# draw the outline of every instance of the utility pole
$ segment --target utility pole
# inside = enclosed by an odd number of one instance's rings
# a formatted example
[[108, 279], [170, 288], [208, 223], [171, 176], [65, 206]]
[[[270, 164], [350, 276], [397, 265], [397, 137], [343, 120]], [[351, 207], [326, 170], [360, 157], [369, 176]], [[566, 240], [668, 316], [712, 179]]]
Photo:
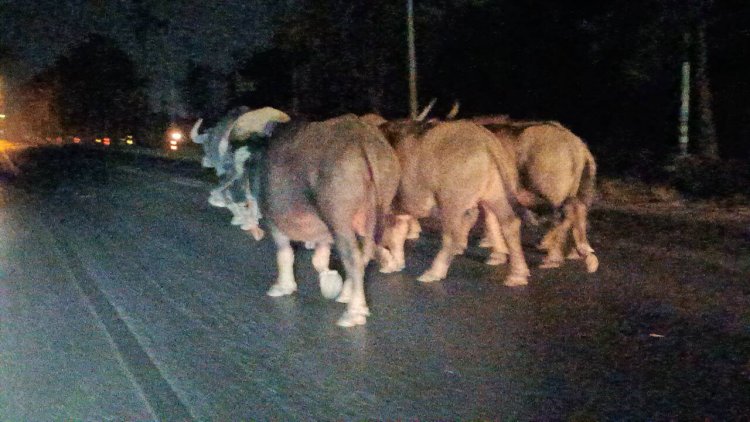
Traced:
[[414, 19], [413, 0], [407, 0], [407, 34], [408, 50], [409, 72], [409, 88], [410, 114], [412, 119], [416, 119], [418, 112], [417, 86], [416, 63], [415, 41], [414, 26]]

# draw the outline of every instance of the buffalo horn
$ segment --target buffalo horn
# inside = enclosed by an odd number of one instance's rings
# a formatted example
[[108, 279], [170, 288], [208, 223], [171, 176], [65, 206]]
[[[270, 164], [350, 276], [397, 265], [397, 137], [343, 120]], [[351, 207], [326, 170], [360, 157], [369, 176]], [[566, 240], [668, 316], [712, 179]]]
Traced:
[[430, 102], [423, 110], [415, 119], [417, 121], [423, 121], [434, 105], [436, 101], [436, 98], [433, 98]]
[[444, 119], [449, 120], [450, 120], [455, 118], [459, 112], [460, 102], [456, 100], [453, 105], [451, 109]]
[[198, 132], [199, 128], [203, 121], [202, 117], [201, 119], [198, 119], [192, 128], [190, 132], [190, 136], [194, 143], [201, 144], [204, 142], [205, 138], [205, 134], [201, 136]]

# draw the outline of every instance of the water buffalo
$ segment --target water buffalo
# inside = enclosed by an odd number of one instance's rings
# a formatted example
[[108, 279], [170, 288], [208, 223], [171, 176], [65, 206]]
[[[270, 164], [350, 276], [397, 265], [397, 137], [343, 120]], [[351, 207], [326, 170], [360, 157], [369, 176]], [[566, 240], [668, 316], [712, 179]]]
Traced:
[[[544, 121], [513, 121], [502, 115], [500, 119], [483, 118], [481, 123], [495, 134], [499, 141], [514, 151], [516, 164], [521, 178], [521, 184], [526, 194], [520, 197], [527, 207], [544, 204], [562, 212], [563, 216], [544, 237], [539, 246], [548, 252], [540, 267], [545, 268], [559, 267], [564, 258], [563, 249], [566, 245], [568, 234], [572, 229], [575, 248], [568, 258], [584, 258], [588, 272], [596, 272], [599, 262], [587, 238], [587, 214], [595, 195], [596, 164], [593, 156], [582, 140], [558, 122]], [[498, 235], [496, 222], [486, 219], [487, 235], [496, 252], [503, 250], [502, 237]]]
[[393, 146], [401, 164], [401, 181], [394, 205], [399, 216], [384, 240], [381, 272], [399, 271], [404, 267], [403, 243], [407, 233], [409, 219], [427, 217], [434, 207], [438, 207], [442, 228], [442, 247], [428, 270], [418, 278], [427, 283], [445, 278], [453, 256], [462, 253], [467, 246], [469, 230], [476, 221], [480, 205], [497, 217], [502, 228], [501, 232], [510, 256], [510, 271], [504, 283], [509, 286], [526, 284], [529, 274], [520, 242], [520, 220], [517, 213], [522, 210], [517, 202], [518, 176], [512, 153], [485, 128], [469, 121], [461, 120], [448, 122], [401, 120], [387, 122], [379, 126]]
[[268, 108], [249, 112], [238, 118], [232, 130], [232, 138], [249, 139], [248, 148], [260, 156], [258, 172], [260, 182], [258, 196], [265, 216], [269, 218], [270, 231], [277, 246], [278, 277], [267, 294], [274, 297], [292, 294], [297, 287], [293, 272], [294, 253], [290, 241], [310, 242], [317, 248], [312, 262], [319, 274], [321, 289], [326, 296], [334, 296], [339, 290], [334, 286], [342, 281], [336, 272], [328, 269], [330, 249], [334, 242], [345, 267], [347, 278], [338, 297], [338, 301], [348, 303], [347, 310], [337, 323], [343, 327], [365, 324], [369, 312], [364, 293], [364, 268], [375, 252], [376, 223], [384, 224], [384, 220], [390, 213], [392, 200], [398, 187], [400, 168], [394, 151], [376, 127], [364, 122], [354, 115], [347, 115], [320, 122], [292, 122], [279, 125], [270, 138], [262, 136], [271, 123], [284, 121], [280, 114], [272, 114]]
[[250, 109], [243, 106], [232, 110], [212, 127], [207, 129], [203, 134], [199, 133], [203, 120], [199, 119], [194, 125], [190, 133], [191, 139], [202, 146], [204, 151], [202, 166], [209, 168], [214, 168], [219, 178], [219, 185], [211, 190], [208, 201], [212, 206], [225, 207], [233, 214], [232, 224], [241, 226], [242, 230], [247, 230], [257, 239], [262, 238], [263, 232], [258, 226], [258, 222], [261, 216], [257, 203], [252, 195], [246, 172], [246, 168], [253, 157], [246, 147], [240, 146], [233, 148], [233, 142], [236, 147], [236, 138], [229, 137], [238, 118]]

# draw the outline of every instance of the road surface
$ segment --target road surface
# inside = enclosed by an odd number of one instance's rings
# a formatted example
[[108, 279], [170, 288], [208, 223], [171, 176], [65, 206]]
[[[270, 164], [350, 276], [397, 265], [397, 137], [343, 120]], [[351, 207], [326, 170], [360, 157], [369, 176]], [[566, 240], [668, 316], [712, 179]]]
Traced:
[[[482, 265], [486, 252], [475, 247], [455, 261], [446, 280], [426, 285], [415, 280], [437, 251], [438, 238], [431, 232], [409, 246], [405, 272], [382, 276], [372, 265], [367, 272], [367, 295], [372, 314], [366, 326], [344, 329], [334, 325], [345, 306], [321, 297], [308, 251], [298, 248], [296, 269], [300, 290], [291, 297], [271, 298], [264, 295], [275, 275], [274, 247], [269, 239], [257, 242], [229, 222], [231, 214], [206, 203], [211, 177], [195, 163], [112, 155], [93, 150], [69, 149], [27, 154], [18, 161], [22, 176], [4, 178], [0, 209], [0, 420], [334, 420], [370, 419], [429, 420], [692, 419], [735, 420], [750, 413], [750, 217], [738, 213], [720, 216], [630, 206], [597, 208], [592, 214], [591, 239], [602, 264], [597, 274], [586, 274], [582, 263], [570, 262], [558, 270], [534, 270], [528, 288], [506, 288], [501, 284], [506, 268]], [[531, 246], [542, 232], [533, 227], [524, 229], [527, 259], [534, 268], [543, 258]]]

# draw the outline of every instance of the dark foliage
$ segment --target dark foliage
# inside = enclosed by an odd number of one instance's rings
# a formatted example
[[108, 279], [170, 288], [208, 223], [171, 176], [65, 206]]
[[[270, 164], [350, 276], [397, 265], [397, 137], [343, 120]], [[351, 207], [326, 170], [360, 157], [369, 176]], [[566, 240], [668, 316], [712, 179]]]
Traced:
[[[73, 48], [68, 56], [60, 58], [47, 74], [59, 83], [56, 100], [57, 108], [61, 124], [66, 130], [95, 135], [123, 136], [142, 129], [142, 122], [149, 119], [150, 113], [145, 95], [145, 81], [138, 76], [133, 61], [111, 40], [101, 35], [91, 34], [85, 42]], [[144, 133], [135, 133], [140, 138]]]
[[193, 114], [198, 114], [211, 120], [216, 118], [226, 109], [227, 85], [225, 77], [208, 66], [199, 64], [193, 63], [188, 72], [187, 77], [183, 83], [182, 88], [183, 97], [189, 110]]
[[[607, 2], [537, 0], [525, 2], [470, 0], [415, 0], [416, 40], [420, 104], [426, 104], [432, 96], [439, 99], [432, 116], [442, 116], [456, 99], [462, 101], [461, 115], [504, 114], [523, 119], [555, 119], [569, 127], [594, 149], [603, 174], [635, 176], [647, 181], [664, 179], [677, 149], [681, 62], [689, 59], [693, 65], [693, 94], [691, 106], [691, 153], [704, 154], [709, 148], [700, 138], [715, 132], [720, 158], [750, 161], [750, 113], [750, 85], [745, 78], [750, 62], [746, 53], [750, 45], [750, 3], [738, 0], [615, 0]], [[192, 62], [182, 85], [182, 96], [189, 115], [215, 119], [231, 107], [272, 105], [296, 114], [320, 119], [348, 112], [377, 112], [389, 118], [408, 115], [406, 21], [406, 1], [356, 2], [341, 0], [300, 0], [290, 3], [277, 21], [275, 34], [267, 49], [248, 56], [238, 51], [235, 68], [218, 70], [209, 63]], [[71, 130], [114, 131], [151, 126], [149, 137], [162, 131], [166, 117], [148, 113], [141, 80], [128, 56], [110, 39], [92, 34], [44, 74], [43, 92], [60, 90], [57, 99], [60, 125]], [[158, 31], [162, 23], [146, 13], [133, 27], [144, 33]], [[705, 126], [706, 111], [714, 117], [715, 128]], [[708, 97], [697, 94], [701, 86], [710, 90]]]
[[701, 158], [693, 156], [677, 160], [674, 171], [670, 182], [682, 193], [692, 198], [720, 198], [739, 194], [750, 195], [750, 167], [746, 162], [739, 160], [721, 160]]
[[[742, 76], [749, 64], [743, 51], [750, 45], [750, 5], [736, 1], [662, 1], [564, 2], [543, 1], [521, 2], [451, 1], [416, 1], [418, 68], [421, 103], [434, 96], [446, 110], [455, 98], [462, 102], [462, 116], [503, 113], [519, 118], [557, 119], [572, 128], [599, 152], [604, 171], [613, 173], [635, 167], [634, 173], [641, 173], [647, 165], [642, 161], [644, 153], [660, 167], [676, 152], [681, 62], [689, 58], [697, 68], [698, 55], [696, 44], [698, 26], [705, 23], [709, 78], [715, 90], [712, 101], [722, 156], [749, 159], [750, 153], [743, 140], [747, 138], [750, 107], [743, 102], [750, 88]], [[273, 48], [248, 60], [240, 69], [241, 80], [253, 87], [237, 98], [260, 104], [267, 101], [320, 118], [344, 112], [378, 111], [387, 116], [403, 116], [407, 114], [406, 79], [405, 2], [391, 1], [365, 5], [335, 0], [320, 2], [301, 1], [297, 11], [281, 20]], [[692, 147], [703, 148], [695, 137], [701, 134], [700, 109], [693, 85]]]

